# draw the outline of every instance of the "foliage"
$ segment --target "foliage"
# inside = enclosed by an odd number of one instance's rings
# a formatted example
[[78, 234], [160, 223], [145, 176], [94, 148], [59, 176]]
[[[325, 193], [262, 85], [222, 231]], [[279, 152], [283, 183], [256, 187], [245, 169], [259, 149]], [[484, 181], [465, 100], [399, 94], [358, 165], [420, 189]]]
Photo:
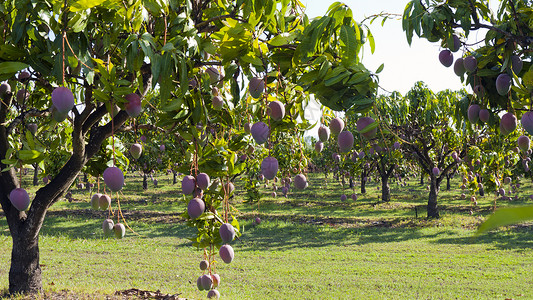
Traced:
[[[141, 168], [146, 173], [171, 168], [196, 177], [201, 171], [210, 175], [212, 183], [202, 196], [207, 208], [202, 216], [192, 219], [184, 212], [188, 225], [198, 229], [193, 245], [204, 248], [211, 263], [221, 242], [218, 229], [222, 223], [231, 222], [239, 232], [239, 222], [234, 218], [229, 202], [231, 195], [226, 186], [247, 171], [256, 172], [259, 160], [267, 153], [279, 156], [284, 176], [307, 168], [307, 160], [301, 148], [302, 133], [314, 125], [302, 117], [312, 92], [332, 109], [364, 111], [371, 107], [377, 84], [377, 75], [367, 70], [361, 62], [361, 48], [368, 40], [373, 50], [374, 42], [368, 29], [354, 21], [350, 8], [341, 3], [334, 3], [324, 17], [309, 21], [303, 12], [304, 8], [299, 0], [171, 1], [11, 1], [0, 4], [0, 29], [3, 33], [0, 46], [0, 80], [7, 80], [13, 90], [2, 101], [0, 133], [0, 155], [4, 172], [0, 176], [0, 201], [7, 218], [16, 248], [26, 248], [15, 244], [36, 243], [47, 209], [68, 190], [81, 170], [98, 177], [106, 167]], [[38, 190], [28, 213], [15, 211], [7, 197], [10, 190], [20, 185], [13, 171], [14, 166], [20, 167], [39, 163], [45, 174], [54, 176], [50, 183]], [[257, 155], [250, 159], [239, 160], [248, 150], [253, 139], [242, 129], [245, 122], [265, 121], [269, 125], [270, 139], [266, 145], [257, 145]], [[56, 87], [65, 87], [74, 93], [75, 107], [64, 115], [53, 108], [50, 94]], [[143, 145], [143, 155], [131, 165], [127, 148], [139, 139], [139, 133], [150, 137]], [[251, 98], [245, 86], [253, 76], [265, 82], [265, 91], [259, 99]], [[33, 283], [23, 280], [13, 284], [9, 292], [35, 292], [41, 289], [40, 277]], [[269, 101], [280, 100], [287, 111], [284, 118], [275, 122], [269, 115]], [[134, 93], [141, 98], [143, 110], [138, 116], [127, 97]], [[36, 136], [27, 133], [25, 126], [30, 117], [40, 128]], [[31, 274], [40, 274], [38, 247], [34, 252]], [[215, 95], [222, 97], [224, 106], [220, 109], [210, 102]], [[29, 92], [29, 97], [16, 97], [24, 88]], [[160, 145], [166, 145], [166, 151], [157, 150]]]
[[[477, 67], [461, 76], [461, 80], [472, 88], [476, 93], [457, 103], [458, 110], [465, 116], [469, 105], [476, 103], [491, 110], [491, 117], [488, 124], [492, 129], [488, 137], [484, 132], [477, 132], [472, 144], [479, 144], [469, 147], [467, 161], [471, 170], [476, 169], [486, 175], [489, 189], [494, 190], [500, 187], [500, 181], [506, 176], [520, 169], [517, 156], [510, 151], [512, 142], [516, 137], [516, 132], [502, 139], [497, 136], [499, 115], [505, 110], [520, 118], [523, 112], [531, 110], [531, 98], [533, 94], [533, 67], [531, 59], [533, 25], [530, 21], [533, 14], [531, 0], [515, 0], [501, 1], [496, 12], [489, 10], [488, 1], [479, 0], [435, 2], [414, 0], [408, 3], [405, 9], [403, 19], [403, 28], [406, 33], [408, 42], [411, 43], [414, 34], [431, 42], [441, 41], [441, 46], [457, 51], [454, 39], [459, 39], [462, 57], [472, 56], [477, 60]], [[508, 74], [512, 79], [512, 88], [506, 93], [498, 92], [496, 80], [500, 74]], [[469, 45], [462, 41], [481, 28], [488, 31], [481, 42]], [[472, 159], [482, 162], [476, 166], [472, 165]], [[494, 221], [502, 213], [498, 213], [490, 223], [494, 225]], [[524, 168], [527, 174], [529, 168]], [[517, 217], [516, 221], [522, 219]]]

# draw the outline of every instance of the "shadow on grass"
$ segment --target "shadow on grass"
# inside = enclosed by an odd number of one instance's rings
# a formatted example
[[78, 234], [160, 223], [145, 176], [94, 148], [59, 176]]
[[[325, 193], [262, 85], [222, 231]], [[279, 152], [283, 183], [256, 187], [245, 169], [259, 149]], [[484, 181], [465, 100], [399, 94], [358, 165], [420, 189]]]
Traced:
[[274, 222], [269, 224], [255, 226], [244, 233], [242, 238], [244, 245], [254, 249], [288, 250], [295, 247], [325, 247], [335, 245], [339, 246], [358, 245], [372, 243], [381, 243], [396, 242], [421, 238], [426, 237], [416, 230], [381, 228], [351, 228], [339, 227], [328, 225], [306, 225], [290, 223], [284, 223]]
[[529, 226], [518, 226], [504, 231], [504, 230], [495, 231], [476, 236], [464, 236], [458, 237], [457, 235], [453, 235], [446, 238], [441, 238], [434, 241], [437, 244], [454, 244], [459, 245], [482, 244], [491, 244], [496, 250], [530, 250], [533, 246], [533, 227]]
[[471, 235], [467, 236], [452, 229], [434, 229], [424, 230], [424, 228], [400, 228], [380, 227], [348, 228], [339, 226], [319, 225], [321, 226], [280, 222], [272, 222], [269, 224], [251, 225], [241, 238], [245, 249], [252, 250], [287, 250], [297, 247], [325, 247], [335, 245], [339, 246], [360, 245], [375, 243], [391, 243], [418, 240], [425, 240], [432, 244], [455, 245], [487, 244], [491, 248], [502, 250], [527, 250], [533, 247], [532, 227], [514, 228], [506, 232], [500, 231], [478, 236]]
[[[105, 239], [102, 230], [102, 223], [108, 216], [106, 211], [96, 211], [89, 209], [71, 210], [49, 211], [41, 229], [40, 235], [57, 236], [61, 236], [73, 239]], [[172, 237], [189, 238], [195, 230], [185, 226], [184, 220], [177, 213], [161, 213], [145, 211], [131, 211], [123, 210], [123, 214], [129, 226], [143, 238]], [[0, 218], [0, 235], [10, 236], [5, 218]], [[116, 216], [111, 218], [116, 222]], [[134, 234], [128, 230], [127, 234]]]
[[[383, 222], [379, 223], [373, 222], [362, 227], [346, 227], [341, 224], [325, 223], [320, 225], [265, 218], [260, 225], [253, 225], [251, 220], [242, 220], [243, 234], [239, 241], [235, 241], [244, 251], [271, 250], [288, 250], [298, 247], [319, 247], [393, 243], [409, 241], [424, 240], [430, 243], [443, 245], [461, 245], [484, 244], [492, 249], [501, 250], [527, 250], [533, 248], [533, 228], [529, 226], [513, 227], [505, 231], [497, 231], [478, 236], [468, 235], [470, 231], [458, 233], [458, 229], [402, 227], [397, 228], [391, 227], [391, 223]], [[50, 212], [44, 224], [40, 234], [51, 236], [63, 236], [74, 239], [104, 239], [101, 229], [101, 221], [106, 215], [102, 212], [89, 211], [72, 211]], [[150, 212], [136, 212], [126, 217], [130, 226], [144, 238], [170, 237], [185, 238], [193, 237], [196, 229], [187, 227], [183, 220], [178, 220], [179, 216], [154, 213]], [[192, 243], [186, 242], [177, 243], [176, 247], [190, 247]], [[0, 229], [7, 229], [6, 219], [0, 219]], [[9, 231], [1, 230], [0, 235], [9, 236]], [[156, 221], [147, 222], [147, 217], [154, 217]]]

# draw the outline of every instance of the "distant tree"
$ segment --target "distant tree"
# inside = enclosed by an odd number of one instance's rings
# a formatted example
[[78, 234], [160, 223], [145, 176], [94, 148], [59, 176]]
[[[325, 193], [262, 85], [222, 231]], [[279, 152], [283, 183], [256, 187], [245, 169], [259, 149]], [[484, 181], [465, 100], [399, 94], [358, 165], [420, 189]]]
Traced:
[[402, 147], [417, 162], [423, 173], [429, 176], [429, 191], [427, 213], [428, 218], [436, 218], [440, 216], [438, 208], [438, 195], [442, 181], [457, 165], [466, 154], [466, 146], [463, 141], [465, 133], [461, 125], [462, 119], [455, 119], [455, 104], [461, 96], [458, 92], [445, 91], [435, 94], [421, 82], [417, 82], [413, 88], [403, 97], [396, 97], [392, 100], [396, 102], [392, 111], [396, 112], [392, 117], [390, 126], [393, 131], [398, 133], [399, 137], [403, 140]]

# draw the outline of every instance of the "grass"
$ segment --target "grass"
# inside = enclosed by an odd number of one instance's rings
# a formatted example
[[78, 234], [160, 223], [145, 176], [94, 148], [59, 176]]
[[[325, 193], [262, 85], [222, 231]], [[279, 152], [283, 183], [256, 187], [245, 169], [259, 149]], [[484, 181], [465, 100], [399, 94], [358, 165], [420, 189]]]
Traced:
[[[269, 196], [271, 189], [262, 189], [263, 197], [259, 204], [243, 203], [242, 191], [231, 201], [239, 212], [244, 231], [241, 241], [234, 242], [235, 260], [230, 264], [218, 264], [217, 271], [223, 279], [219, 289], [224, 299], [356, 299], [361, 298], [384, 299], [533, 299], [533, 278], [530, 271], [533, 267], [533, 238], [531, 226], [514, 226], [474, 238], [474, 228], [491, 212], [494, 196], [481, 197], [470, 216], [470, 202], [459, 198], [460, 190], [440, 191], [441, 220], [425, 220], [423, 207], [428, 192], [414, 180], [402, 190], [394, 185], [392, 203], [379, 203], [377, 185], [369, 184], [366, 194], [356, 201], [340, 202], [341, 187], [330, 178], [326, 186], [323, 175], [312, 175], [309, 188], [301, 192], [293, 192], [289, 198]], [[197, 291], [195, 279], [202, 274], [198, 267], [202, 252], [190, 246], [189, 238], [195, 233], [177, 216], [186, 209], [179, 200], [178, 186], [169, 185], [163, 177], [158, 188], [142, 191], [139, 178], [130, 178], [121, 202], [129, 224], [141, 237], [128, 232], [124, 240], [106, 239], [101, 232], [101, 223], [106, 213], [90, 211], [87, 192], [74, 190], [74, 202], [62, 201], [53, 206], [46, 219], [41, 234], [40, 242], [43, 283], [46, 292], [60, 294], [64, 289], [80, 297], [102, 298], [115, 292], [132, 288], [176, 294], [189, 299], [203, 299], [207, 293]], [[7, 288], [11, 241], [4, 217], [0, 221], [0, 290]], [[524, 194], [518, 201], [497, 203], [500, 206], [528, 203]], [[260, 216], [263, 221], [259, 226], [252, 223], [253, 216]], [[531, 183], [523, 183], [522, 191], [531, 191]], [[419, 217], [415, 219], [415, 206]]]

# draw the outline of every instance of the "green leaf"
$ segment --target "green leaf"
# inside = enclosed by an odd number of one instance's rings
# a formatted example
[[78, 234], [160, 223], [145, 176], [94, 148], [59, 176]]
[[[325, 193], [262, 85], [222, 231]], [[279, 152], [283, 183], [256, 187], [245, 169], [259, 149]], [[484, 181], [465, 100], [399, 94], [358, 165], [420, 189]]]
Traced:
[[521, 222], [529, 221], [533, 220], [533, 205], [529, 206], [513, 207], [506, 208], [502, 208], [498, 210], [488, 218], [485, 222], [481, 224], [476, 233], [477, 234], [481, 234], [495, 228], [502, 226], [520, 223]]
[[353, 85], [358, 84], [368, 79], [370, 74], [362, 72], [358, 72], [351, 76], [350, 80], [345, 84], [349, 86]]
[[405, 7], [402, 19], [402, 27], [405, 32], [406, 32], [406, 36], [408, 41], [408, 43], [410, 46], [412, 42], [413, 32], [412, 22], [411, 15], [411, 11], [413, 7], [414, 2], [418, 1], [416, 0], [412, 0]]
[[498, 70], [482, 69], [483, 70], [478, 70], [476, 74], [481, 77], [494, 76], [499, 74], [500, 72]]
[[368, 132], [378, 127], [379, 125], [379, 121], [376, 121], [372, 123], [365, 127], [363, 130], [359, 131], [360, 134], [363, 134]]
[[342, 56], [343, 62], [346, 62], [346, 65], [349, 65], [355, 58], [357, 54], [357, 44], [356, 33], [352, 26], [342, 25], [340, 32], [340, 39], [343, 45], [344, 44]]
[[72, 31], [77, 33], [82, 31], [86, 28], [88, 20], [88, 17], [86, 11], [82, 11], [80, 12], [75, 14], [73, 18], [71, 18], [68, 22], [68, 27], [72, 29]]
[[375, 51], [375, 41], [373, 36], [370, 31], [368, 31], [367, 38], [370, 45], [372, 55]]
[[529, 71], [524, 74], [522, 78], [523, 82], [523, 83], [527, 88], [532, 89], [533, 89], [533, 65], [529, 70]]
[[325, 80], [324, 85], [326, 86], [330, 86], [335, 84], [343, 80], [352, 74], [348, 71], [344, 71], [344, 72], [334, 77], [328, 78], [330, 79]]
[[86, 10], [93, 7], [100, 5], [107, 0], [79, 0], [75, 2], [70, 6], [70, 11], [72, 12], [76, 12], [82, 10]]
[[205, 212], [205, 213], [200, 216], [201, 217], [196, 218], [196, 220], [203, 220], [214, 219], [214, 214], [211, 212]]
[[26, 141], [30, 149], [34, 149], [35, 148], [35, 144], [34, 139], [32, 134], [28, 129], [25, 133], [26, 139]]
[[288, 38], [287, 40], [288, 35], [287, 33], [283, 33], [283, 34], [278, 35], [273, 38], [269, 41], [267, 42], [272, 46], [279, 46], [284, 45], [288, 43]]
[[34, 160], [42, 156], [42, 153], [38, 151], [34, 150], [20, 150], [18, 154], [19, 159], [25, 161], [29, 161]]
[[187, 92], [188, 88], [188, 71], [187, 64], [185, 59], [181, 58], [180, 61], [180, 66], [179, 70], [180, 74], [180, 81], [182, 94], [184, 94]]
[[4, 62], [0, 63], [0, 74], [8, 74], [15, 73], [21, 70], [25, 69], [29, 67], [27, 64], [19, 62]]
[[313, 83], [316, 79], [317, 76], [319, 72], [315, 70], [310, 72], [309, 72], [300, 77], [300, 81], [299, 79], [300, 84], [305, 85]]
[[235, 166], [232, 173], [228, 175], [232, 176], [235, 175], [236, 175], [243, 172], [246, 167], [246, 163], [242, 163], [235, 165]]
[[239, 103], [240, 99], [240, 88], [237, 81], [233, 78], [230, 79], [231, 87], [231, 93], [234, 107], [237, 107]]
[[18, 160], [16, 159], [2, 159], [1, 162], [6, 165], [15, 165], [13, 164], [17, 163]]
[[106, 102], [110, 100], [111, 99], [109, 94], [97, 89], [94, 89], [93, 92], [95, 97], [102, 102]]
[[239, 231], [240, 231], [240, 226], [238, 221], [232, 214], [231, 218], [232, 216], [232, 220], [231, 225], [236, 229]]
[[378, 74], [384, 69], [384, 64], [381, 64], [378, 69], [377, 69], [375, 73]]
[[21, 51], [21, 49], [9, 44], [3, 44], [5, 45], [0, 45], [0, 59], [5, 60], [18, 60], [22, 59], [25, 55], [25, 51]]
[[9, 148], [6, 152], [6, 153], [5, 157], [8, 158], [10, 158], [15, 151], [15, 149], [13, 148]]
[[330, 71], [331, 65], [331, 63], [327, 60], [325, 60], [321, 65], [318, 75], [318, 79], [322, 79], [327, 73], [329, 69]]
[[331, 79], [332, 78], [336, 77], [342, 73], [346, 71], [346, 67], [345, 69], [343, 66], [339, 66], [335, 68], [330, 72], [329, 71], [324, 79], [327, 80]]

